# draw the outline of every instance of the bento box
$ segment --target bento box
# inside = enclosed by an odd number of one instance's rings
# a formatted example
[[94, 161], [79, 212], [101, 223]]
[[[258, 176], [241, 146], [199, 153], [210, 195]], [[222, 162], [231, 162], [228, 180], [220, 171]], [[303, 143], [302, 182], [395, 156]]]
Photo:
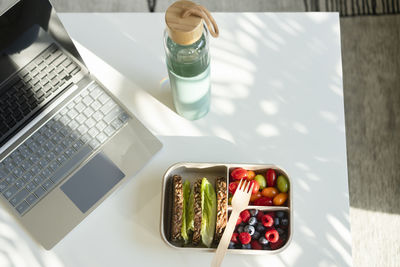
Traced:
[[287, 172], [280, 167], [270, 164], [203, 163], [181, 162], [175, 164], [168, 168], [164, 175], [162, 185], [160, 232], [162, 238], [168, 246], [178, 250], [215, 251], [222, 234], [232, 208], [230, 202], [240, 178], [257, 181], [256, 183], [261, 188], [254, 189], [248, 208], [241, 213], [227, 252], [241, 254], [273, 254], [278, 253], [287, 248], [291, 241], [293, 230], [293, 210], [292, 205], [293, 193], [291, 180]]

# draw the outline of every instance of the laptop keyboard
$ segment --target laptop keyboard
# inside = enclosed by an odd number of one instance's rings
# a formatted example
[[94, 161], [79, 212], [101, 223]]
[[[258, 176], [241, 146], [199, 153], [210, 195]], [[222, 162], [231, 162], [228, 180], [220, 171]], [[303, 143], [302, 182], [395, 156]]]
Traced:
[[12, 135], [13, 131], [17, 130], [19, 126], [26, 124], [31, 117], [48, 103], [53, 98], [65, 89], [66, 85], [71, 78], [82, 69], [77, 65], [54, 44], [52, 44], [44, 51], [2, 87], [0, 89], [0, 143], [4, 143], [6, 138]]
[[125, 125], [130, 117], [104, 90], [94, 82], [72, 100], [31, 136], [0, 163], [0, 192], [21, 215], [25, 213], [50, 191], [95, 150], [107, 141], [121, 128]]

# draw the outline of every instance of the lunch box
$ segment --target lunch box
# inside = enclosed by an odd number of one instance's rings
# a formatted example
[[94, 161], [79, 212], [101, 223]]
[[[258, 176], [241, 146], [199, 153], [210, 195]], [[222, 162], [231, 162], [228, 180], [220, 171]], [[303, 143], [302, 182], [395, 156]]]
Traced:
[[[222, 177], [226, 178], [227, 188], [227, 198], [229, 194], [228, 189], [229, 181], [229, 175], [233, 169], [241, 167], [247, 170], [252, 170], [256, 173], [266, 173], [267, 169], [273, 169], [279, 174], [285, 175], [289, 182], [288, 198], [285, 206], [257, 206], [249, 205], [247, 209], [257, 209], [265, 212], [272, 211], [284, 211], [288, 213], [289, 219], [289, 223], [286, 243], [281, 248], [274, 250], [235, 249], [228, 249], [228, 252], [238, 254], [258, 254], [262, 255], [279, 253], [288, 247], [292, 239], [293, 227], [293, 210], [292, 206], [293, 192], [291, 179], [287, 172], [277, 165], [267, 164], [213, 163], [180, 162], [173, 165], [168, 168], [163, 177], [161, 203], [161, 211], [160, 230], [161, 236], [167, 245], [175, 249], [186, 251], [190, 250], [197, 251], [205, 251], [214, 252], [217, 245], [214, 244], [211, 248], [188, 246], [183, 247], [181, 242], [172, 242], [170, 239], [172, 208], [173, 202], [172, 179], [173, 175], [180, 175], [183, 180], [187, 180], [193, 185], [195, 180], [199, 178], [206, 177], [215, 188], [215, 182], [217, 178]], [[226, 211], [230, 214], [232, 207], [229, 204]]]

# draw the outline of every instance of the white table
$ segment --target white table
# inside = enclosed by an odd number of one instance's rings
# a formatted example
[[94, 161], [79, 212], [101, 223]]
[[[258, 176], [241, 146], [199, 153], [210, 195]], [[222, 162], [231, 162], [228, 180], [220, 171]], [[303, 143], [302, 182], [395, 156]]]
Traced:
[[199, 121], [191, 122], [179, 117], [173, 110], [165, 65], [162, 36], [165, 25], [163, 14], [62, 14], [61, 18], [69, 32], [76, 41], [89, 67], [108, 86], [112, 89], [137, 116], [165, 145], [141, 172], [131, 178], [52, 250], [46, 251], [37, 246], [4, 211], [0, 209], [0, 265], [25, 266], [77, 267], [86, 266], [208, 266], [213, 255], [209, 253], [183, 253], [169, 248], [162, 240], [159, 232], [161, 180], [164, 171], [172, 164], [179, 161], [265, 163], [275, 163], [285, 168], [292, 177], [294, 197], [294, 233], [291, 245], [281, 255], [269, 256], [226, 255], [224, 266], [327, 266], [351, 266], [351, 241], [342, 79], [339, 18], [336, 13], [233, 13], [215, 14], [221, 33], [220, 38], [211, 40], [212, 62], [212, 105], [210, 113]]

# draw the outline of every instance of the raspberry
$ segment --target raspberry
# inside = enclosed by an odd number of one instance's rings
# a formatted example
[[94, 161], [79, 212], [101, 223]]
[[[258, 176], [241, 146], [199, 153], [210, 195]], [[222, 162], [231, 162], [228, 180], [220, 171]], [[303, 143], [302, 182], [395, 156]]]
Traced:
[[250, 234], [246, 232], [243, 232], [239, 234], [239, 239], [241, 243], [245, 245], [250, 243], [251, 239], [251, 235]]
[[251, 241], [251, 246], [252, 248], [257, 250], [261, 250], [262, 248], [261, 244], [256, 240], [252, 240], [254, 241]]
[[236, 244], [239, 242], [237, 238], [238, 238], [239, 234], [235, 232], [232, 234], [231, 241], [234, 242]]
[[278, 249], [283, 246], [284, 242], [285, 241], [281, 238], [275, 243], [271, 243], [270, 246], [272, 250], [274, 250]]
[[238, 225], [242, 223], [242, 219], [239, 215], [236, 225]]
[[270, 243], [274, 243], [278, 242], [279, 238], [279, 234], [277, 230], [273, 229], [270, 230], [265, 233], [265, 237]]
[[271, 227], [274, 223], [274, 219], [269, 215], [267, 214], [263, 216], [261, 220], [263, 225], [266, 227]]
[[272, 212], [265, 213], [271, 216], [273, 218], [277, 217], [276, 216], [274, 211], [270, 211]]
[[262, 211], [259, 211], [257, 215], [257, 219], [258, 221], [262, 221], [262, 216], [263, 218], [264, 214]]
[[251, 216], [249, 211], [247, 210], [245, 210], [241, 212], [240, 215], [241, 218], [243, 222], [247, 223]]

